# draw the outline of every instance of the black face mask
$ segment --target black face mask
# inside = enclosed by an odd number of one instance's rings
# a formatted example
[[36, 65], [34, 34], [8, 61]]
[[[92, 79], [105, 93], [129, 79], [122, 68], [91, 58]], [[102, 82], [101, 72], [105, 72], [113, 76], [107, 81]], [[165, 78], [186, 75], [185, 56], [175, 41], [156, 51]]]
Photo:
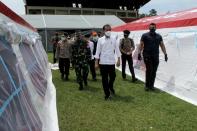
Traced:
[[156, 29], [155, 28], [151, 28], [149, 29], [151, 33], [155, 33]]
[[128, 35], [124, 35], [125, 38], [128, 38]]

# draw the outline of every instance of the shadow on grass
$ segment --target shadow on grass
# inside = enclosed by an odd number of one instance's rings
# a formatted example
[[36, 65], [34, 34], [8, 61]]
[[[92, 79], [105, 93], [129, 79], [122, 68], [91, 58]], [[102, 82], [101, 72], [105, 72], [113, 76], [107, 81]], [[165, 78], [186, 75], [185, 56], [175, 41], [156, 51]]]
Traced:
[[86, 87], [84, 87], [84, 91], [90, 91], [88, 92], [98, 93], [101, 89], [93, 87], [89, 85]]
[[116, 101], [121, 102], [119, 101], [129, 103], [134, 103], [134, 97], [130, 96], [124, 96], [116, 95], [111, 98], [112, 101]]
[[63, 80], [63, 82], [73, 83], [77, 83], [77, 80], [72, 78], [72, 79], [67, 80]]
[[159, 89], [155, 88], [155, 90], [150, 92], [158, 94], [163, 93], [163, 91]]
[[134, 82], [132, 82], [132, 79], [123, 79], [121, 80], [129, 83], [138, 84], [143, 84], [143, 82], [139, 80], [138, 80]]
[[102, 82], [101, 78], [96, 78], [98, 79], [94, 80], [90, 78], [88, 78], [88, 82], [96, 83], [101, 82]]

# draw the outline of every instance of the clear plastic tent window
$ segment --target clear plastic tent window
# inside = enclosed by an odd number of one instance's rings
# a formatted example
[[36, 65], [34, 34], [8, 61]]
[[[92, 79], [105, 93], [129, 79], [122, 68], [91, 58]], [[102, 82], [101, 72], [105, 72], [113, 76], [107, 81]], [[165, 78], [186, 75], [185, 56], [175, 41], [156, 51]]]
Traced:
[[0, 131], [59, 131], [58, 124], [56, 105], [56, 91], [54, 86], [52, 82], [52, 78], [51, 71], [49, 67], [48, 62], [47, 55], [43, 47], [38, 34], [28, 29], [13, 22], [13, 21], [1, 14], [0, 15], [0, 79]]

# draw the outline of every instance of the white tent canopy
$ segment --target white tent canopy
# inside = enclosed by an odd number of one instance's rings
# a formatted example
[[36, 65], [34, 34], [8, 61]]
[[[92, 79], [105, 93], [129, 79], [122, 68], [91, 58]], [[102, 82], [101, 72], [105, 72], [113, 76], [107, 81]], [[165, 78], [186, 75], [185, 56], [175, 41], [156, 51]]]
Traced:
[[112, 27], [121, 25], [125, 23], [122, 20], [115, 16], [111, 15], [105, 15], [107, 16], [101, 15], [96, 16], [90, 15], [22, 15], [21, 17], [23, 18], [33, 26], [38, 29], [45, 29], [43, 28], [52, 29], [88, 29], [101, 28], [106, 24], [110, 24]]

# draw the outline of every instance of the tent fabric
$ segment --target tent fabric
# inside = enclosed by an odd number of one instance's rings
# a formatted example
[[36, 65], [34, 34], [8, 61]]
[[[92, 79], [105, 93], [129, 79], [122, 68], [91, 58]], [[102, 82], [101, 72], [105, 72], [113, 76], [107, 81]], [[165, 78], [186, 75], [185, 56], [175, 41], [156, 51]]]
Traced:
[[49, 65], [47, 55], [43, 47], [41, 42], [40, 37], [34, 28], [1, 3], [0, 2], [0, 6], [7, 10], [2, 11], [0, 7], [0, 73], [0, 131], [59, 131], [56, 104], [56, 91], [54, 86], [52, 82], [52, 74]]
[[153, 22], [157, 24], [157, 29], [168, 28], [184, 27], [187, 26], [193, 26], [197, 25], [197, 8], [196, 8], [185, 11], [178, 12], [176, 13], [172, 13], [165, 15], [150, 17], [143, 18], [136, 21], [113, 28], [113, 31], [120, 31], [125, 29], [134, 30], [145, 30], [149, 27], [146, 25], [148, 25]]
[[110, 24], [112, 27], [117, 26], [124, 24], [126, 23], [122, 21], [122, 20], [115, 16], [109, 15], [106, 16], [102, 15], [103, 16], [97, 15], [99, 16], [95, 15], [22, 15], [21, 17], [23, 18], [36, 28], [39, 29], [46, 29], [44, 28], [51, 29], [88, 29], [97, 28], [101, 28], [106, 24]]
[[45, 27], [46, 27], [46, 25], [43, 19], [43, 16], [42, 15], [36, 16], [38, 15], [31, 15], [31, 17], [26, 18], [26, 16], [22, 16], [23, 20], [24, 19], [34, 27], [38, 29]]
[[[112, 34], [117, 36], [118, 42], [123, 36], [123, 30], [126, 29], [130, 30], [131, 32], [129, 37], [133, 39], [136, 47], [140, 46], [139, 45], [142, 34], [148, 32], [148, 27], [149, 23], [155, 22], [157, 26], [166, 25], [160, 28], [155, 31], [161, 35], [162, 35], [165, 46], [166, 46], [168, 57], [169, 58], [167, 64], [164, 60], [164, 55], [160, 49], [159, 61], [160, 61], [155, 82], [155, 87], [166, 92], [186, 101], [195, 105], [197, 105], [197, 63], [196, 59], [197, 53], [197, 23], [195, 22], [197, 19], [197, 9], [189, 10], [177, 13], [173, 13], [165, 16], [160, 16], [140, 19], [140, 20], [118, 27], [113, 28], [114, 32]], [[137, 47], [133, 53], [133, 63], [136, 75], [139, 80], [145, 81], [145, 71], [146, 69], [143, 61], [139, 61], [137, 58], [139, 52]], [[166, 17], [166, 19], [161, 19], [161, 21], [155, 20], [151, 18], [163, 18]], [[130, 75], [128, 67], [125, 72]], [[184, 23], [179, 28], [179, 24], [183, 22]], [[168, 23], [173, 22], [173, 24], [169, 25], [165, 23]], [[169, 17], [172, 16], [179, 16], [181, 17]], [[138, 28], [141, 26], [143, 26], [142, 28]], [[138, 27], [137, 23], [140, 25]], [[122, 68], [117, 68], [120, 70]]]

